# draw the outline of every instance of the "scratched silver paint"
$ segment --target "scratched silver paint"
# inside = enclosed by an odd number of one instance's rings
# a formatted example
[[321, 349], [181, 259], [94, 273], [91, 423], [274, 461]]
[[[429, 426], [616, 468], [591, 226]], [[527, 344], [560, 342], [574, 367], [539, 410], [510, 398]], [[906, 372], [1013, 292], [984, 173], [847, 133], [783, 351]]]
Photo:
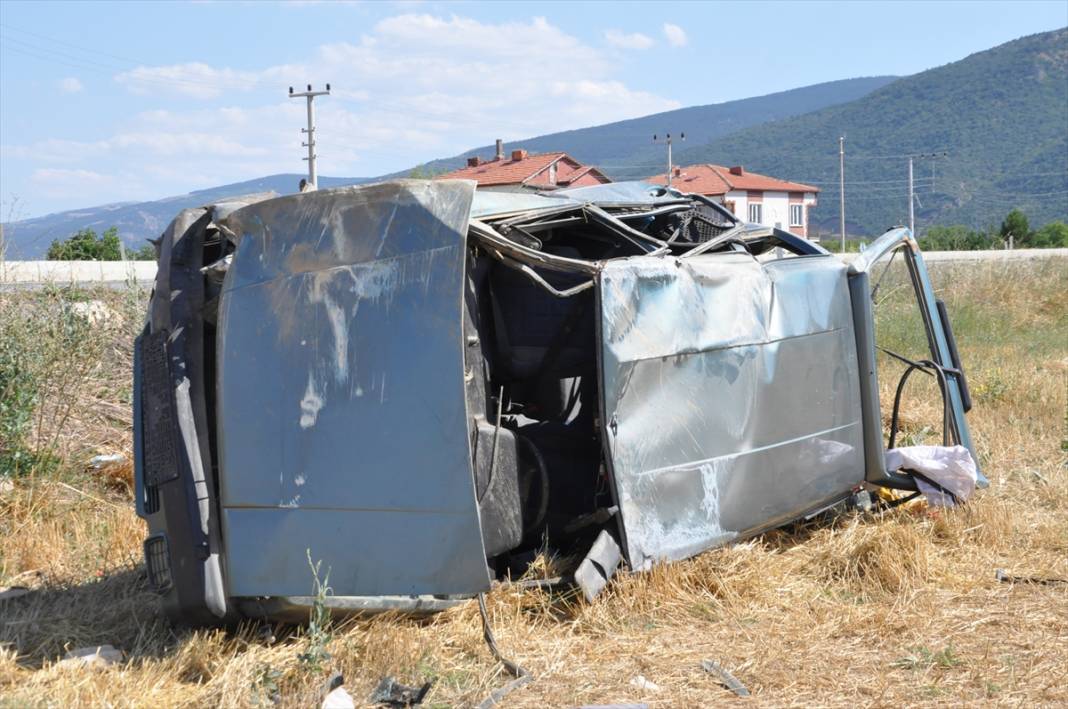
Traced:
[[217, 427], [228, 586], [231, 596], [307, 596], [312, 586], [307, 554], [330, 569], [330, 584], [338, 597], [475, 593], [489, 587], [472, 473], [464, 388], [461, 299], [467, 227], [474, 183], [403, 181], [273, 199], [233, 212], [224, 223], [240, 239], [224, 284], [219, 311]]
[[637, 257], [606, 262], [600, 281], [601, 335], [606, 449], [611, 463], [627, 557], [633, 569], [647, 568], [656, 561], [680, 559], [797, 517], [847, 494], [865, 475], [856, 346], [845, 265], [829, 255], [790, 258], [761, 263], [749, 255], [722, 253], [689, 258]]

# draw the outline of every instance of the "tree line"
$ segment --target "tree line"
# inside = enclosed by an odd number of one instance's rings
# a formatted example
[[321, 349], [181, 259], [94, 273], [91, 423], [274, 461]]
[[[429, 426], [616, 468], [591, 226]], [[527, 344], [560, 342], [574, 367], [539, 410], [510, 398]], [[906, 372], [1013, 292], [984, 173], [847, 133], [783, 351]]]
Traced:
[[990, 249], [1017, 248], [1045, 248], [1068, 247], [1068, 224], [1062, 221], [1051, 222], [1036, 230], [1031, 229], [1027, 216], [1020, 209], [1013, 209], [1006, 216], [999, 227], [990, 227], [984, 230], [975, 230], [963, 225], [941, 226], [930, 226], [918, 240], [922, 250], [929, 251], [984, 250]]

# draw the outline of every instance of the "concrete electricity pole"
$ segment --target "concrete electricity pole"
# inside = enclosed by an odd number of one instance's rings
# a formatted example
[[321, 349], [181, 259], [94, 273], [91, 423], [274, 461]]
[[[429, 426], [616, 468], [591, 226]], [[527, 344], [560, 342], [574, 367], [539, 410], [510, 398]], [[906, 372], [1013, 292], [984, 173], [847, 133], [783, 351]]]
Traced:
[[[940, 153], [935, 153], [912, 155], [908, 155], [908, 188], [909, 206], [908, 210], [909, 218], [909, 228], [915, 238], [916, 235], [915, 230], [914, 205], [916, 200], [914, 185], [914, 159], [935, 159], [948, 157], [948, 152], [944, 151]], [[934, 174], [932, 166], [932, 174], [930, 186], [933, 187]], [[920, 205], [924, 206], [921, 200]]]
[[846, 232], [845, 219], [844, 170], [844, 136], [841, 136], [839, 142], [840, 168], [840, 224], [841, 246], [841, 252], [845, 253]]
[[908, 189], [909, 207], [908, 211], [909, 217], [909, 230], [915, 238], [914, 204], [913, 160], [913, 157], [910, 155], [908, 165]]
[[[667, 186], [670, 187], [671, 185], [673, 174], [672, 147], [672, 137], [670, 133], [665, 135], [664, 143], [666, 141], [667, 149]], [[658, 136], [654, 134], [653, 140], [655, 144], [662, 141], [658, 140]], [[685, 133], [680, 133], [680, 140], [685, 141]]]
[[311, 191], [317, 189], [317, 178], [315, 144], [315, 129], [314, 98], [318, 96], [330, 94], [330, 84], [327, 82], [325, 91], [313, 91], [311, 83], [307, 85], [307, 92], [294, 93], [293, 87], [289, 87], [289, 94], [290, 98], [305, 97], [307, 102], [307, 129], [301, 130], [308, 135], [307, 141], [301, 145], [308, 148], [308, 157], [303, 159], [308, 161], [308, 186]]

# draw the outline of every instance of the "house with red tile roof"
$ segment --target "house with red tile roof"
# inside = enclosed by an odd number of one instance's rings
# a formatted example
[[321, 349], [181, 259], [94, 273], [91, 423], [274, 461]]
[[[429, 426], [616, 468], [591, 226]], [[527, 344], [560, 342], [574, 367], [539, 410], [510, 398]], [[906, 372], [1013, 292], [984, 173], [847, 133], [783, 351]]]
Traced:
[[506, 191], [515, 191], [527, 189], [542, 190], [552, 190], [557, 188], [587, 186], [612, 182], [609, 178], [596, 168], [585, 166], [564, 152], [533, 154], [521, 149], [512, 150], [509, 156], [505, 156], [502, 141], [498, 140], [495, 159], [485, 160], [477, 156], [469, 157], [465, 167], [436, 177], [435, 179], [469, 179], [477, 181], [479, 188]]
[[[746, 171], [742, 166], [727, 167], [711, 164], [674, 167], [670, 185], [681, 192], [702, 194], [721, 202], [737, 216], [745, 221], [776, 227], [806, 238], [809, 236], [809, 210], [816, 205], [819, 191], [818, 187], [784, 180]], [[650, 177], [648, 181], [657, 184], [667, 184], [667, 175], [661, 174]]]

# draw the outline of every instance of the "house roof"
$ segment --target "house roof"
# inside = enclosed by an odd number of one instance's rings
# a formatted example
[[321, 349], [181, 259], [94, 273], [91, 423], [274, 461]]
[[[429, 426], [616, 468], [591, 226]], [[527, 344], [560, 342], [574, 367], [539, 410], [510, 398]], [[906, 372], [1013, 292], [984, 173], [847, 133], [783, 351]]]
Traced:
[[[683, 192], [695, 193], [707, 195], [722, 195], [733, 190], [779, 191], [819, 193], [818, 187], [788, 181], [746, 171], [740, 168], [734, 168], [742, 174], [737, 174], [727, 167], [711, 164], [700, 164], [681, 167], [681, 175], [673, 176], [671, 183], [673, 187]], [[655, 184], [667, 184], [666, 176], [661, 174], [650, 177], [648, 181]]]
[[468, 179], [475, 180], [481, 185], [520, 184], [530, 179], [555, 162], [566, 157], [577, 165], [578, 163], [562, 152], [528, 155], [516, 161], [509, 157], [505, 159], [488, 161], [476, 166], [468, 166], [439, 176], [435, 179]]
[[570, 173], [563, 175], [558, 178], [558, 183], [561, 185], [568, 185], [578, 180], [587, 174], [593, 173], [601, 177], [605, 177], [601, 171], [591, 166], [583, 166]]

